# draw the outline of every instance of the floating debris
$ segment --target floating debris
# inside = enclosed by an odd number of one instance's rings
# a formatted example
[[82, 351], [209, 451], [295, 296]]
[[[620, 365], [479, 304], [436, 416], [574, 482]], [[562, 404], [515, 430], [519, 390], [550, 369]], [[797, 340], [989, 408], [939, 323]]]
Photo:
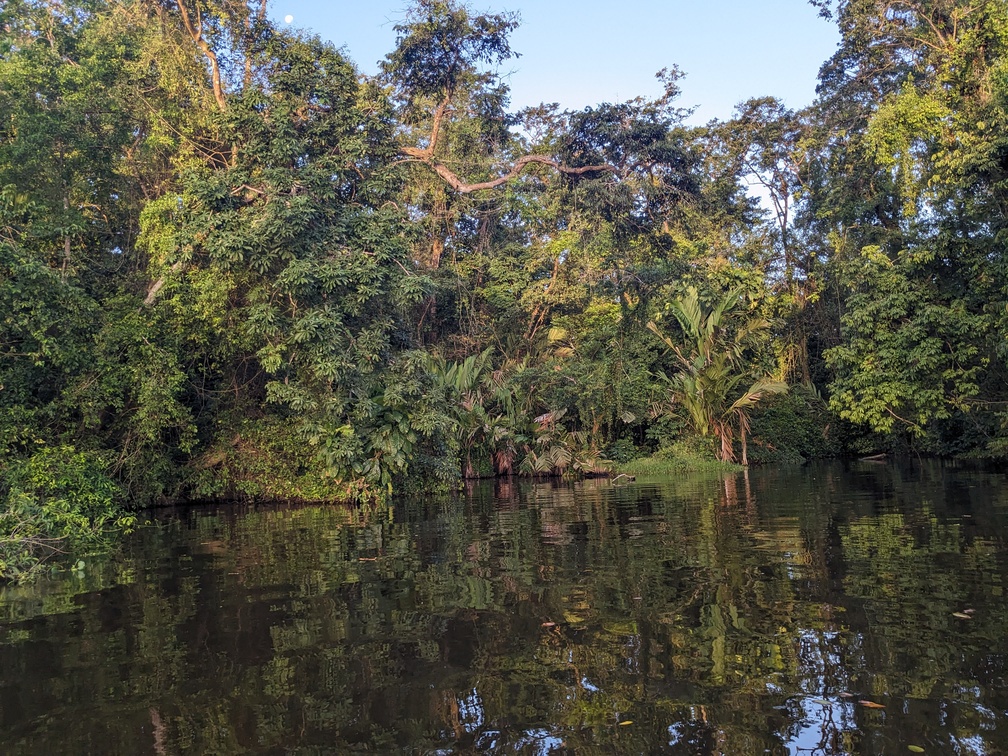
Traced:
[[885, 705], [881, 704], [871, 701], [862, 699], [858, 701], [859, 704], [867, 708], [876, 709], [884, 709]]

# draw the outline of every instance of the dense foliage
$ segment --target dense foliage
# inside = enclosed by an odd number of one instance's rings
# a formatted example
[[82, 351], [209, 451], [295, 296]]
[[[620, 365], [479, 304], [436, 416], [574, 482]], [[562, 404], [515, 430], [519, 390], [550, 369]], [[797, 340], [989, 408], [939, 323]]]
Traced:
[[[689, 128], [677, 102], [679, 70], [661, 71], [664, 94], [570, 112], [546, 105], [514, 113], [496, 68], [514, 55], [508, 37], [518, 22], [512, 14], [478, 14], [452, 0], [415, 0], [378, 77], [363, 76], [332, 44], [272, 26], [262, 4], [229, 0], [8, 0], [0, 10], [0, 490], [9, 502], [2, 536], [21, 531], [18, 507], [103, 498], [113, 508], [72, 508], [91, 528], [116, 517], [117, 506], [211, 496], [366, 501], [404, 490], [452, 486], [462, 475], [598, 473], [642, 455], [690, 447], [725, 460], [796, 460], [824, 454], [902, 449], [1000, 459], [1008, 449], [1006, 211], [1008, 200], [1008, 10], [1000, 0], [816, 1], [843, 34], [838, 51], [821, 69], [818, 100], [798, 113], [767, 97], [743, 103], [732, 120]], [[62, 465], [63, 494], [22, 486], [32, 471]]]

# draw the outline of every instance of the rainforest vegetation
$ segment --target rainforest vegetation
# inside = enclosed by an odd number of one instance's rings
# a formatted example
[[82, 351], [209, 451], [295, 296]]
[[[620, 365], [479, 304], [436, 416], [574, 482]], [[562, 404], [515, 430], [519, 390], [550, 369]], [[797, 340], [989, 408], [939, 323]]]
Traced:
[[509, 13], [478, 12], [454, 0], [413, 0], [377, 77], [366, 76], [334, 45], [272, 24], [260, 0], [9, 0], [0, 7], [0, 470], [2, 573], [12, 574], [67, 539], [94, 538], [110, 524], [129, 527], [136, 507], [184, 499], [245, 498], [365, 502], [419, 489], [452, 488], [465, 476], [601, 474], [640, 457], [767, 463], [841, 454], [914, 453], [1002, 460], [1008, 452], [1008, 5], [1001, 0], [813, 0], [839, 28], [842, 42], [821, 68], [816, 101], [798, 112], [767, 96], [741, 102], [731, 120], [688, 126], [674, 65], [658, 74], [664, 94], [568, 111], [549, 104], [514, 112], [500, 72], [515, 55], [508, 38], [520, 19]]

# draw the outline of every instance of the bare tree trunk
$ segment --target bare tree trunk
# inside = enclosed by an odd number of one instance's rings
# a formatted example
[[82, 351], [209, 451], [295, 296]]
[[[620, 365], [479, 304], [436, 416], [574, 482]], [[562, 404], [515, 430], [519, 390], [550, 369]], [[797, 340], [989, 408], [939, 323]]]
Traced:
[[[243, 81], [246, 88], [250, 86], [252, 82], [252, 65], [251, 58], [246, 52], [244, 64], [244, 74]], [[261, 23], [265, 17], [267, 9], [267, 0], [260, 0], [260, 4], [255, 16], [257, 21]], [[250, 13], [245, 20], [245, 26], [248, 36], [251, 37], [252, 27], [253, 27], [252, 14]]]
[[[71, 259], [71, 238], [69, 232], [65, 232], [64, 236], [62, 269], [61, 270], [61, 276], [64, 280], [67, 275]], [[64, 194], [63, 202], [66, 215], [69, 215], [70, 204], [68, 195]]]
[[196, 17], [194, 22], [187, 8], [184, 0], [177, 0], [177, 5], [186, 31], [204, 54], [210, 63], [213, 93], [219, 108], [222, 112], [226, 109], [226, 101], [223, 88], [219, 62], [216, 54], [203, 36], [202, 18], [197, 4], [196, 9]]
[[439, 233], [435, 233], [433, 237], [431, 248], [431, 252], [430, 269], [435, 270], [439, 268], [439, 267], [444, 248], [444, 239]]

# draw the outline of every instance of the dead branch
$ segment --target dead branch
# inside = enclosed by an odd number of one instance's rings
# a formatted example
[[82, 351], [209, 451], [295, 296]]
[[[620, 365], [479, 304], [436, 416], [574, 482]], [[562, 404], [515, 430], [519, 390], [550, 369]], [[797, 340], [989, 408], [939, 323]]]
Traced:
[[546, 165], [565, 175], [579, 176], [591, 173], [608, 172], [618, 176], [620, 172], [613, 166], [607, 164], [578, 167], [567, 166], [545, 155], [525, 155], [519, 158], [508, 172], [491, 180], [471, 184], [466, 182], [444, 164], [437, 161], [434, 157], [438, 142], [443, 121], [450, 105], [451, 92], [447, 92], [435, 110], [427, 148], [420, 148], [405, 146], [400, 149], [400, 154], [413, 160], [421, 162], [428, 166], [451, 187], [460, 194], [466, 194], [498, 187], [517, 177], [528, 165], [535, 164]]
[[[153, 305], [159, 292], [166, 282], [166, 277], [163, 276], [155, 282], [150, 287], [143, 303], [144, 308]], [[171, 272], [178, 272], [182, 266], [182, 262], [177, 262], [170, 267]]]
[[532, 164], [546, 165], [565, 175], [578, 176], [593, 173], [607, 172], [619, 176], [618, 168], [606, 164], [576, 167], [567, 166], [545, 155], [525, 155], [519, 158], [508, 172], [493, 179], [470, 184], [466, 182], [446, 166], [434, 160], [429, 149], [421, 149], [409, 147], [402, 147], [400, 153], [426, 164], [452, 188], [460, 194], [466, 194], [498, 187], [517, 177], [526, 167]]

